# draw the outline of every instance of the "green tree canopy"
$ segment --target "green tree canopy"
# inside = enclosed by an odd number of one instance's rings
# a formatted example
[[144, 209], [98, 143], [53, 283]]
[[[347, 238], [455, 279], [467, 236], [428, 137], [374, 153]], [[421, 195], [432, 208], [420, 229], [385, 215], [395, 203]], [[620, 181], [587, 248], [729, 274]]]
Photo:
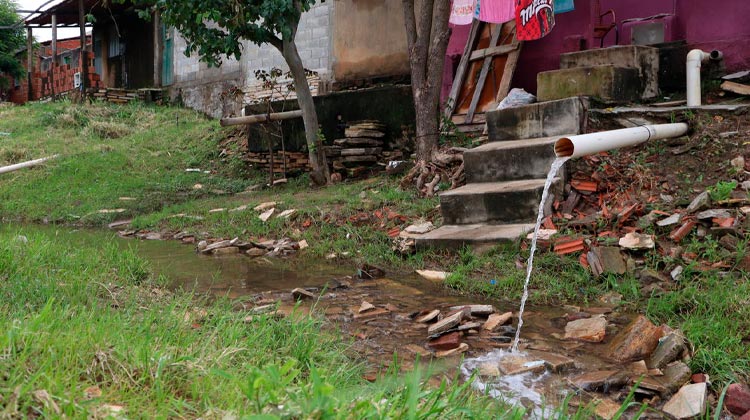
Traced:
[[[25, 44], [25, 37], [23, 25], [10, 29], [0, 29], [0, 74], [20, 78], [25, 75], [25, 70], [21, 62], [17, 59], [16, 54]], [[17, 7], [13, 1], [9, 0], [0, 0], [0, 28], [14, 25], [18, 22], [20, 18], [15, 11]], [[3, 85], [8, 82], [4, 77], [0, 77], [0, 88], [7, 87]]]

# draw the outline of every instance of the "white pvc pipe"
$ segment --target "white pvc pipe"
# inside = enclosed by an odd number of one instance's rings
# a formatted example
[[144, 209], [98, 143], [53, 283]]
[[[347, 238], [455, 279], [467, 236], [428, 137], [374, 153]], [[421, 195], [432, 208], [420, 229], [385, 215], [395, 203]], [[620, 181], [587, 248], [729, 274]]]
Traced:
[[723, 59], [723, 54], [719, 51], [715, 50], [709, 53], [698, 49], [694, 49], [688, 53], [687, 58], [686, 70], [687, 76], [687, 107], [698, 107], [702, 105], [701, 80], [701, 64], [709, 59], [717, 61]]
[[55, 159], [60, 155], [54, 155], [49, 157], [48, 157], [30, 161], [3, 167], [0, 167], [0, 174], [11, 172], [15, 171], [20, 169], [27, 168], [39, 165], [49, 160]]
[[649, 125], [617, 130], [566, 137], [558, 140], [554, 146], [556, 157], [564, 157], [573, 158], [585, 156], [613, 149], [635, 145], [651, 140], [656, 140], [677, 137], [684, 135], [688, 132], [688, 123], [676, 123], [674, 124]]

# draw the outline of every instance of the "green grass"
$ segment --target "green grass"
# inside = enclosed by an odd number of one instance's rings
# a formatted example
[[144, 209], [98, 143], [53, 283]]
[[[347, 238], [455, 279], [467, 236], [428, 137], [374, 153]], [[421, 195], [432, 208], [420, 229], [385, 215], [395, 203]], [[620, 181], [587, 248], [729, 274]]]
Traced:
[[[101, 225], [114, 219], [157, 211], [170, 204], [217, 194], [242, 191], [251, 181], [231, 176], [218, 160], [220, 132], [214, 123], [191, 111], [179, 109], [138, 105], [120, 106], [98, 104], [82, 107], [63, 102], [0, 109], [0, 131], [12, 133], [0, 141], [0, 166], [57, 154], [62, 157], [40, 168], [5, 174], [0, 182], [0, 215], [6, 220], [41, 221], [75, 223], [91, 226]], [[123, 214], [99, 214], [100, 209], [126, 209]], [[185, 172], [188, 167], [215, 171], [211, 174]], [[194, 189], [195, 184], [203, 184], [203, 189]], [[121, 197], [135, 199], [124, 202]]]
[[521, 418], [523, 413], [472, 393], [466, 384], [426, 386], [426, 372], [415, 372], [400, 378], [392, 374], [372, 385], [361, 378], [364, 366], [344, 355], [348, 346], [330, 328], [324, 329], [322, 318], [297, 316], [279, 320], [268, 317], [255, 317], [251, 323], [244, 322], [245, 313], [233, 310], [229, 300], [203, 301], [191, 295], [164, 292], [145, 264], [131, 253], [107, 246], [70, 249], [53, 238], [36, 235], [22, 241], [7, 231], [0, 233], [0, 408], [0, 413], [12, 417], [60, 417], [81, 418], [107, 415], [107, 406], [123, 406], [125, 416], [143, 418], [187, 417], [221, 418], [226, 412], [242, 417], [264, 414], [268, 418], [499, 418]]

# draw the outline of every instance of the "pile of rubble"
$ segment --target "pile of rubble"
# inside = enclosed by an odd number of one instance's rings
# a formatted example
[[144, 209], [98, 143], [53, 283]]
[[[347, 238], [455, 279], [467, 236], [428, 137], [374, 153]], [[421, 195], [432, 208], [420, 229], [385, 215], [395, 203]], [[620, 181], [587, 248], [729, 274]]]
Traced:
[[392, 160], [402, 159], [404, 154], [400, 151], [386, 151], [384, 142], [386, 126], [378, 121], [367, 120], [351, 123], [345, 130], [345, 138], [334, 140], [334, 145], [325, 147], [326, 154], [332, 166], [334, 171], [350, 177], [356, 178], [373, 171], [373, 169], [381, 169], [378, 164]]
[[[290, 292], [266, 292], [253, 297], [242, 307], [250, 312], [249, 321], [255, 321], [259, 313], [287, 316], [296, 311], [320, 310], [344, 332], [356, 338], [352, 348], [373, 365], [383, 367], [364, 376], [374, 382], [398, 352], [401, 368], [412, 369], [416, 361], [439, 357], [459, 362], [462, 355], [468, 355], [463, 366], [469, 366], [467, 380], [473, 373], [490, 391], [496, 383], [515, 378], [520, 381], [534, 377], [538, 386], [534, 391], [551, 398], [559, 398], [563, 388], [577, 396], [568, 402], [574, 408], [580, 405], [594, 405], [597, 416], [606, 419], [616, 418], [621, 409], [627, 415], [639, 410], [640, 406], [623, 407], [632, 391], [634, 399], [675, 418], [690, 418], [705, 415], [708, 406], [716, 404], [709, 393], [710, 377], [701, 373], [693, 373], [687, 364], [691, 357], [690, 345], [680, 332], [665, 325], [656, 326], [643, 316], [630, 317], [618, 311], [617, 305], [584, 308], [568, 306], [561, 312], [528, 312], [518, 354], [508, 352], [515, 333], [516, 314], [500, 311], [493, 304], [461, 304], [459, 299], [424, 295], [418, 289], [384, 278], [383, 271], [371, 266], [363, 266], [354, 277], [332, 280], [323, 287], [298, 288]], [[732, 414], [743, 410], [750, 394], [744, 385], [732, 385], [724, 404]], [[435, 309], [417, 309], [431, 304]], [[492, 358], [497, 351], [503, 357]]]
[[[555, 202], [553, 215], [544, 220], [541, 245], [552, 248], [558, 255], [579, 254], [580, 263], [597, 275], [610, 273], [619, 274], [631, 272], [655, 284], [646, 286], [658, 288], [679, 279], [685, 267], [692, 263], [699, 270], [713, 269], [726, 271], [737, 270], [750, 271], [750, 256], [744, 256], [736, 265], [732, 262], [742, 239], [750, 229], [750, 202], [748, 193], [750, 182], [720, 182], [715, 187], [696, 192], [690, 201], [680, 202], [671, 195], [659, 193], [659, 189], [649, 185], [638, 189], [631, 185], [618, 185], [616, 181], [624, 179], [621, 172], [601, 156], [584, 157], [585, 164], [603, 169], [590, 174], [579, 171], [574, 173], [569, 185], [569, 193], [565, 202]], [[692, 234], [698, 238], [712, 237], [722, 246], [720, 259], [707, 259], [686, 249], [685, 242]], [[663, 275], [644, 268], [643, 250], [656, 250], [670, 262]], [[740, 174], [750, 168], [740, 156], [731, 163]], [[562, 229], [570, 233], [564, 236], [556, 235]], [[717, 188], [726, 188], [720, 195]], [[649, 180], [656, 184], [660, 180]]]

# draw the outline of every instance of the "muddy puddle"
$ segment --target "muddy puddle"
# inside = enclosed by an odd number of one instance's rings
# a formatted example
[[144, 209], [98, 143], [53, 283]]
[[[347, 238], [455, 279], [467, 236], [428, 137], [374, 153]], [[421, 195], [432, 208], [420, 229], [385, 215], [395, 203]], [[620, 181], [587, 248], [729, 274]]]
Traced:
[[[206, 256], [197, 254], [193, 247], [174, 241], [152, 241], [120, 238], [114, 233], [66, 228], [33, 226], [13, 229], [23, 234], [34, 232], [58, 237], [70, 245], [103, 243], [111, 241], [124, 248], [131, 248], [149, 261], [156, 273], [166, 276], [174, 287], [232, 297], [250, 314], [272, 313], [282, 316], [313, 311], [325, 315], [352, 344], [351, 353], [369, 365], [366, 379], [374, 381], [385, 371], [393, 367], [395, 353], [399, 355], [398, 368], [404, 371], [412, 370], [417, 363], [433, 362], [439, 372], [434, 378], [468, 378], [478, 371], [474, 387], [479, 391], [526, 406], [539, 417], [545, 417], [541, 408], [558, 406], [568, 395], [575, 395], [583, 404], [606, 393], [615, 402], [627, 395], [630, 387], [643, 373], [625, 363], [612, 362], [607, 356], [609, 345], [566, 339], [566, 327], [571, 321], [607, 319], [601, 323], [607, 334], [622, 330], [634, 317], [618, 313], [603, 305], [595, 308], [558, 307], [535, 307], [532, 301], [527, 309], [519, 353], [508, 356], [517, 321], [518, 303], [454, 295], [439, 285], [409, 274], [387, 273], [360, 280], [357, 268], [328, 262], [272, 259], [252, 259], [245, 256]], [[459, 321], [438, 331], [439, 325], [457, 316]], [[659, 393], [645, 389], [644, 399]], [[493, 322], [506, 315], [507, 320], [499, 323]]]

